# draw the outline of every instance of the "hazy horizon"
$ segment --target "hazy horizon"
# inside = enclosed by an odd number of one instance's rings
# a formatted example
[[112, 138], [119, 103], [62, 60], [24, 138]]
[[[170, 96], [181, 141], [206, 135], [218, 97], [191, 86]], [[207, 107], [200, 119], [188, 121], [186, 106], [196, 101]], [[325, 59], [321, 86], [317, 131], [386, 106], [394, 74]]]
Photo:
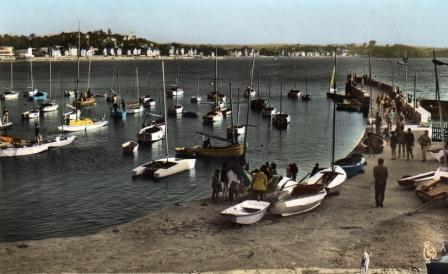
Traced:
[[79, 21], [83, 32], [102, 29], [106, 31], [110, 28], [113, 33], [132, 34], [159, 43], [208, 44], [223, 45], [312, 44], [317, 45], [363, 43], [374, 40], [380, 45], [402, 44], [425, 47], [448, 47], [448, 41], [444, 35], [444, 27], [448, 21], [444, 13], [448, 7], [448, 2], [440, 0], [419, 1], [415, 0], [368, 0], [361, 2], [353, 0], [330, 1], [332, 0], [301, 1], [287, 0], [279, 1], [271, 0], [219, 1], [193, 0], [153, 1], [131, 0], [126, 2], [101, 0], [97, 1], [77, 0], [69, 2], [50, 0], [35, 1], [27, 0], [15, 0], [3, 5], [3, 15], [0, 19], [0, 33], [15, 35], [48, 35], [77, 30]]

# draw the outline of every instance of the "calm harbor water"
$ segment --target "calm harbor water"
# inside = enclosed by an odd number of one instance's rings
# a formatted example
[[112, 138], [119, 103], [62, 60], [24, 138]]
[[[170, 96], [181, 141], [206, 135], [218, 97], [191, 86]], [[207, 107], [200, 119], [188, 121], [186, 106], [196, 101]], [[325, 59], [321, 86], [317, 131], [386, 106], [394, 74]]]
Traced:
[[[126, 121], [111, 121], [108, 127], [92, 132], [73, 133], [78, 137], [70, 146], [27, 157], [0, 159], [0, 241], [13, 241], [89, 234], [111, 226], [129, 221], [166, 206], [178, 202], [207, 197], [210, 193], [210, 179], [213, 169], [221, 167], [223, 161], [198, 159], [194, 170], [166, 178], [158, 182], [131, 179], [131, 169], [151, 159], [164, 158], [164, 141], [142, 149], [133, 157], [122, 157], [121, 144], [126, 141], [135, 139], [145, 114], [129, 115]], [[249, 144], [248, 157], [251, 167], [256, 167], [265, 161], [276, 162], [280, 173], [284, 173], [287, 164], [294, 161], [298, 164], [301, 174], [307, 173], [317, 161], [323, 166], [330, 164], [332, 102], [324, 98], [333, 64], [333, 58], [278, 58], [259, 58], [255, 66], [255, 88], [259, 74], [261, 96], [266, 97], [268, 90], [268, 79], [271, 83], [271, 104], [280, 108], [280, 81], [283, 82], [283, 110], [291, 114], [292, 122], [287, 130], [281, 131], [271, 127], [269, 121], [256, 112], [250, 112]], [[94, 61], [92, 65], [90, 86], [94, 92], [104, 94], [113, 84], [112, 78], [114, 66], [120, 70], [119, 84], [124, 98], [131, 99], [136, 98], [135, 85], [135, 68], [139, 69], [140, 95], [148, 93], [147, 73], [151, 72], [151, 92], [153, 96], [161, 89], [161, 61]], [[196, 77], [200, 76], [200, 93], [204, 98], [211, 89], [209, 84], [214, 76], [214, 60], [180, 60], [180, 73], [179, 82], [186, 92], [179, 100], [187, 110], [198, 112], [201, 116], [211, 108], [207, 104], [196, 105], [190, 104], [190, 97], [196, 94]], [[41, 131], [44, 136], [58, 134], [57, 128], [64, 106], [72, 100], [62, 96], [62, 89], [74, 88], [76, 62], [52, 62], [52, 99], [57, 100], [61, 107], [60, 112], [47, 114], [41, 118]], [[174, 155], [174, 147], [202, 144], [202, 137], [194, 133], [201, 131], [223, 136], [230, 119], [212, 127], [202, 126], [202, 119], [180, 118], [168, 118], [168, 124], [170, 153]], [[344, 157], [352, 148], [362, 133], [365, 122], [360, 113], [337, 112], [336, 158]], [[219, 61], [218, 68], [219, 79], [218, 86], [220, 91], [229, 94], [228, 83], [232, 83], [235, 103], [238, 87], [242, 91], [249, 82], [251, 59], [227, 59]], [[3, 134], [32, 138], [34, 122], [22, 121], [19, 113], [34, 108], [33, 103], [22, 97], [17, 100], [2, 102], [9, 110], [15, 126]], [[433, 99], [434, 89], [434, 70], [429, 59], [409, 60], [418, 73], [418, 95]], [[345, 85], [345, 76], [350, 70], [362, 75], [367, 58], [339, 58], [338, 63], [338, 88], [343, 92]], [[30, 85], [30, 75], [29, 62], [15, 62], [14, 67], [14, 86], [21, 90]], [[49, 90], [49, 62], [35, 62], [33, 66], [35, 86], [42, 90]], [[308, 92], [313, 96], [309, 103], [288, 100], [285, 95], [294, 85], [303, 90], [308, 76]], [[83, 110], [83, 116], [99, 118], [105, 115], [109, 119], [109, 104], [102, 98], [97, 98], [97, 106]], [[391, 82], [392, 68], [389, 63], [373, 60], [374, 78], [382, 77], [386, 82]], [[177, 61], [166, 61], [166, 83], [174, 83], [176, 79]], [[10, 63], [0, 63], [0, 86], [9, 87]], [[81, 89], [87, 86], [87, 62], [81, 62]], [[396, 69], [395, 82], [404, 87], [404, 68]], [[240, 98], [241, 103], [240, 120], [244, 121], [247, 110], [245, 98]], [[448, 90], [445, 86], [446, 72], [442, 71], [441, 92]], [[173, 105], [173, 99], [167, 99], [167, 106]], [[413, 73], [409, 70], [409, 88]], [[160, 103], [154, 111], [159, 112]]]

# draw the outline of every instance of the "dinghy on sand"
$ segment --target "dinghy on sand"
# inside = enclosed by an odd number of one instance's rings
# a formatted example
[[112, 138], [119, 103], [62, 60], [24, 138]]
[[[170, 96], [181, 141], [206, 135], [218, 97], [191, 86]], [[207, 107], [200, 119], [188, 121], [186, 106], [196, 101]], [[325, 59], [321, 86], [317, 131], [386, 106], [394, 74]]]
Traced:
[[263, 218], [266, 213], [270, 203], [268, 202], [252, 200], [247, 200], [226, 209], [220, 213], [222, 217], [234, 223], [243, 224], [252, 224], [257, 222]]

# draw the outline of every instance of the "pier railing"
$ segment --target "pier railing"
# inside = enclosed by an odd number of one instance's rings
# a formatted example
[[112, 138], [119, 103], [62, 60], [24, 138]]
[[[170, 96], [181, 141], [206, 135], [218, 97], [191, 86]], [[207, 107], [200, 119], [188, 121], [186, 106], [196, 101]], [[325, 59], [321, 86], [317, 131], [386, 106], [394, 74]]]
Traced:
[[443, 129], [441, 129], [439, 123], [436, 123], [432, 125], [432, 141], [437, 142], [443, 142], [442, 133], [442, 131], [445, 137], [445, 140], [448, 140], [448, 123], [443, 123]]

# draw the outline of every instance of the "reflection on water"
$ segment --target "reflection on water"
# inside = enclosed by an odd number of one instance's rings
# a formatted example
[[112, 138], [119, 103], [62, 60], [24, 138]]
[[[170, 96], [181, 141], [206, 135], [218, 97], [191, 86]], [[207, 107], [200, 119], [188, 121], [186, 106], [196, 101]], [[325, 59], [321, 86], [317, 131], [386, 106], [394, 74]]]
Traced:
[[[86, 234], [95, 232], [109, 226], [126, 222], [163, 207], [172, 205], [177, 202], [206, 197], [210, 194], [210, 180], [213, 170], [222, 166], [222, 160], [198, 160], [195, 169], [156, 182], [130, 179], [132, 168], [151, 159], [164, 158], [164, 140], [142, 148], [132, 157], [123, 157], [120, 144], [129, 140], [135, 140], [144, 118], [144, 114], [128, 115], [126, 121], [111, 121], [108, 127], [91, 132], [79, 132], [73, 145], [29, 157], [0, 159], [0, 241], [11, 241]], [[260, 113], [250, 112], [250, 124], [248, 136], [248, 157], [252, 168], [266, 161], [277, 163], [279, 172], [283, 174], [288, 162], [297, 162], [301, 174], [307, 173], [317, 161], [324, 165], [329, 164], [331, 143], [331, 115], [332, 103], [325, 98], [333, 60], [329, 58], [304, 59], [262, 59], [256, 61], [255, 75], [260, 72], [260, 96], [267, 96], [267, 84], [271, 80], [271, 105], [280, 108], [280, 80], [283, 81], [283, 111], [290, 113], [292, 121], [287, 130], [279, 131], [272, 127], [270, 119], [262, 118]], [[179, 99], [186, 111], [194, 111], [200, 114], [199, 118], [168, 117], [168, 124], [170, 153], [174, 153], [174, 147], [202, 144], [202, 137], [194, 133], [200, 131], [224, 137], [231, 118], [211, 126], [203, 126], [201, 116], [211, 109], [209, 104], [192, 105], [189, 98], [196, 94], [196, 77], [200, 75], [200, 94], [204, 98], [211, 89], [209, 85], [214, 74], [214, 60], [181, 60], [179, 83], [185, 89], [185, 95]], [[161, 86], [160, 61], [141, 61], [111, 62], [92, 62], [92, 73], [91, 86], [93, 91], [103, 94], [113, 87], [112, 78], [114, 65], [120, 68], [120, 84], [123, 97], [130, 100], [135, 99], [134, 74], [136, 65], [143, 76], [151, 71], [151, 96], [155, 97]], [[337, 157], [343, 157], [349, 152], [362, 132], [364, 123], [361, 114], [337, 112]], [[233, 59], [219, 61], [219, 90], [228, 93], [228, 82], [232, 82], [235, 97], [237, 87], [243, 90], [248, 83], [251, 59]], [[34, 107], [34, 103], [22, 98], [5, 102], [15, 126], [6, 133], [32, 139], [34, 122], [20, 121], [20, 113]], [[57, 79], [53, 84], [53, 97], [60, 105], [59, 112], [41, 117], [41, 132], [44, 136], [56, 134], [60, 121], [59, 116], [73, 99], [63, 97], [60, 83]], [[64, 89], [74, 88], [75, 65], [70, 62], [54, 62], [53, 73], [62, 72]], [[313, 99], [308, 103], [286, 99], [286, 92], [294, 86], [295, 78], [299, 89], [305, 89], [305, 75], [308, 75], [308, 91]], [[109, 119], [109, 104], [101, 97], [97, 97], [97, 106], [84, 109], [82, 115], [98, 119], [105, 115]], [[29, 85], [28, 62], [17, 62], [14, 67], [15, 82], [18, 88], [24, 88]], [[39, 89], [48, 89], [48, 63], [34, 62], [36, 85]], [[356, 71], [361, 74], [365, 59], [347, 58], [338, 62], [340, 72]], [[9, 63], [0, 63], [0, 83], [9, 83]], [[167, 82], [175, 82], [176, 66], [175, 61], [167, 61]], [[245, 121], [247, 110], [246, 98], [240, 98], [240, 122]], [[81, 88], [86, 86], [87, 62], [81, 62]], [[140, 94], [148, 91], [148, 81], [141, 81]], [[343, 88], [345, 75], [338, 75], [338, 85]], [[159, 113], [162, 103], [158, 102], [152, 112]], [[174, 103], [170, 97], [167, 101], [168, 107]], [[297, 69], [294, 76], [294, 65]]]

